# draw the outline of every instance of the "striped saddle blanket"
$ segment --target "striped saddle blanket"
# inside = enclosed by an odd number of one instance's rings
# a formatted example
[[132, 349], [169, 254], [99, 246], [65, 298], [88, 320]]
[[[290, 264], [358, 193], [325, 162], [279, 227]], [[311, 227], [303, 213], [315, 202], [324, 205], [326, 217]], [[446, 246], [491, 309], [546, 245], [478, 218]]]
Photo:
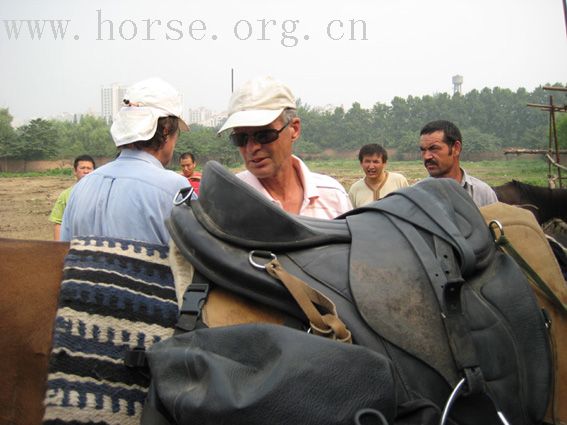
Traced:
[[177, 316], [174, 282], [168, 259], [168, 247], [164, 246], [125, 240], [89, 237], [72, 240], [70, 250], [66, 258], [55, 325], [48, 377], [48, 389], [46, 394], [44, 424], [138, 424], [150, 378], [125, 366], [123, 360], [126, 350], [138, 347], [148, 348], [154, 343], [172, 335]]

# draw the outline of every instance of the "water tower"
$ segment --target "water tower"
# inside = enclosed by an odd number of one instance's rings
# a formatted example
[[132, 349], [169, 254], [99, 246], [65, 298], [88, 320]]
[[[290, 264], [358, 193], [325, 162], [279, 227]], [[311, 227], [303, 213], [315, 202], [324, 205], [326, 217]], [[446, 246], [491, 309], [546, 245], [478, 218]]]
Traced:
[[453, 89], [453, 94], [461, 94], [463, 80], [463, 76], [459, 75], [456, 75], [452, 77]]

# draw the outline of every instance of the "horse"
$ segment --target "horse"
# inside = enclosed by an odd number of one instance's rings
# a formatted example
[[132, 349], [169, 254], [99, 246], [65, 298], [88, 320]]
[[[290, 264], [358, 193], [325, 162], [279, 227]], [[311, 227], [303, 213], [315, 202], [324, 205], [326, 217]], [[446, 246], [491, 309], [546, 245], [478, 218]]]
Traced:
[[521, 181], [514, 180], [499, 186], [493, 187], [499, 201], [505, 203], [522, 207], [532, 212], [541, 226], [550, 220], [556, 218], [567, 221], [567, 189], [559, 188], [554, 189], [536, 186], [520, 182]]
[[63, 272], [63, 261], [69, 247], [68, 243], [45, 241], [31, 241], [0, 238], [0, 297], [2, 301], [0, 309], [0, 344], [1, 349], [0, 374], [2, 381], [0, 388], [0, 424], [40, 424], [44, 411], [43, 402], [45, 395], [48, 363], [51, 347], [53, 323], [57, 307], [58, 294]]
[[[2, 288], [4, 299], [11, 298], [15, 307], [11, 309], [3, 308], [0, 322], [5, 328], [1, 334], [2, 347], [14, 347], [10, 350], [4, 350], [0, 362], [3, 376], [14, 378], [5, 380], [0, 397], [0, 411], [4, 416], [0, 417], [5, 423], [26, 424], [39, 424], [44, 409], [42, 403], [46, 386], [47, 362], [60, 285], [62, 277], [61, 268], [70, 244], [62, 243], [0, 239], [0, 248], [3, 261], [0, 265], [0, 275], [3, 279]], [[274, 308], [253, 298], [216, 286], [211, 291], [203, 309], [204, 324], [210, 327], [227, 326], [244, 323], [264, 322], [280, 324], [287, 322], [288, 314], [282, 314], [282, 309]], [[26, 274], [30, 261], [38, 265], [33, 276]], [[559, 372], [561, 382], [565, 383], [565, 374], [562, 367]], [[41, 297], [34, 297], [39, 285], [41, 283]], [[561, 297], [565, 300], [565, 288], [559, 287]], [[16, 313], [18, 309], [25, 313], [27, 320]], [[565, 328], [560, 326], [558, 335], [565, 334]], [[565, 349], [564, 339], [558, 350]], [[337, 230], [336, 237], [343, 237]], [[525, 246], [536, 246], [532, 242]], [[35, 339], [29, 337], [38, 333]], [[328, 271], [333, 274], [333, 266]], [[562, 321], [555, 320], [556, 325]], [[566, 388], [560, 384], [558, 388]], [[546, 264], [545, 270], [550, 271]], [[19, 371], [15, 377], [14, 371]], [[26, 370], [33, 373], [26, 374]]]

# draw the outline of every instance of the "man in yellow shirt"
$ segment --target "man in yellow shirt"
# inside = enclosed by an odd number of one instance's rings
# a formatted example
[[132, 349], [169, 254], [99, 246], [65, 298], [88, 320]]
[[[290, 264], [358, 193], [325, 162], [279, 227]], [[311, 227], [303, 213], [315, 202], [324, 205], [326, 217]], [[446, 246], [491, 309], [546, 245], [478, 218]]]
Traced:
[[[60, 240], [61, 225], [64, 211], [68, 201], [73, 186], [71, 186], [62, 192], [57, 199], [48, 220], [54, 223], [54, 240]], [[74, 159], [74, 175], [78, 181], [83, 177], [92, 172], [96, 167], [94, 159], [88, 155], [81, 155]]]
[[358, 157], [360, 162], [361, 167], [365, 174], [364, 178], [359, 180], [352, 185], [348, 193], [353, 207], [357, 208], [382, 198], [391, 192], [403, 187], [407, 187], [408, 183], [405, 177], [399, 173], [389, 172], [385, 170], [388, 157], [387, 151], [381, 145], [375, 144], [367, 144], [360, 149]]

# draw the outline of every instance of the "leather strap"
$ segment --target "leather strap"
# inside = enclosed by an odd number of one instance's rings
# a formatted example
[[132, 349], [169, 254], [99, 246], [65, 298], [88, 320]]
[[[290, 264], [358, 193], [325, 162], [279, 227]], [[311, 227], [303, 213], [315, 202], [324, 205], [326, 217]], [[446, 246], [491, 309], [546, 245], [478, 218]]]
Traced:
[[497, 246], [498, 246], [511, 257], [513, 258], [515, 262], [519, 265], [528, 279], [544, 294], [547, 299], [559, 309], [563, 314], [567, 314], [567, 308], [566, 304], [562, 302], [550, 288], [548, 284], [544, 281], [522, 256], [518, 252], [514, 247], [506, 236], [502, 232], [496, 241]]
[[[290, 274], [284, 269], [277, 259], [273, 259], [265, 266], [268, 273], [273, 277], [281, 281], [298, 304], [309, 320], [311, 328], [314, 334], [337, 340], [341, 342], [352, 343], [352, 338], [351, 333], [339, 317], [337, 313], [335, 304], [327, 297], [323, 294], [309, 286], [305, 282]], [[322, 315], [317, 307], [321, 307], [326, 313]]]
[[406, 237], [414, 249], [429, 276], [430, 283], [438, 301], [444, 326], [447, 333], [449, 345], [458, 370], [465, 375], [467, 387], [466, 394], [480, 394], [486, 392], [486, 385], [480, 368], [480, 364], [472, 338], [471, 330], [463, 313], [461, 302], [461, 292], [464, 282], [453, 248], [448, 242], [437, 236], [433, 236], [434, 251], [418, 236], [415, 228], [395, 218], [393, 222]]

